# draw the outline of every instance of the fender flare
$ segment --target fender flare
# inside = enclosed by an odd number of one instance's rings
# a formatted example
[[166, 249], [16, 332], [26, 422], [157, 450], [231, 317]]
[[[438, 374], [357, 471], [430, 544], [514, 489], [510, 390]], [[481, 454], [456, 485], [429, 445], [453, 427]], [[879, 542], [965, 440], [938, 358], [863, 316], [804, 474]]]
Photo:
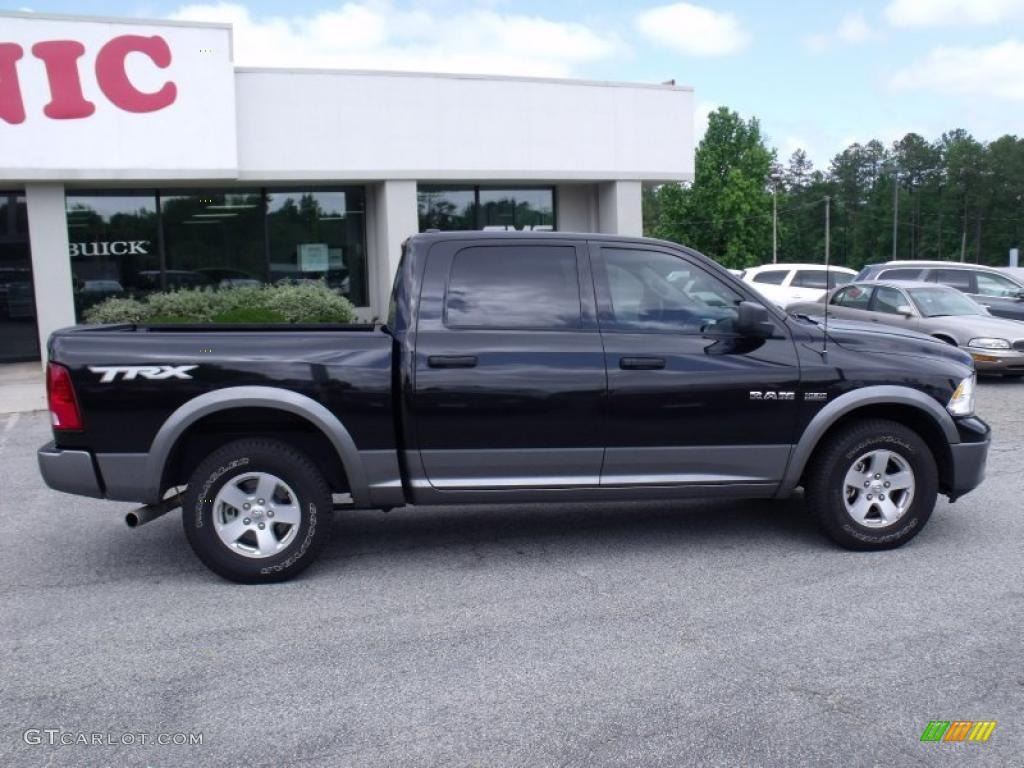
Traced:
[[159, 497], [161, 482], [168, 458], [181, 437], [191, 425], [204, 417], [217, 412], [236, 408], [257, 407], [285, 411], [305, 419], [315, 426], [331, 441], [345, 470], [353, 500], [358, 504], [368, 503], [369, 495], [366, 473], [353, 438], [337, 417], [321, 404], [307, 396], [286, 389], [262, 386], [241, 386], [219, 389], [199, 395], [180, 406], [167, 418], [153, 439], [146, 461], [146, 476], [150, 483], [150, 498]]
[[861, 407], [880, 404], [910, 406], [930, 417], [942, 431], [948, 443], [952, 445], [960, 443], [959, 433], [951, 415], [933, 398], [918, 390], [909, 387], [894, 385], [875, 385], [857, 389], [844, 393], [830, 402], [817, 413], [807, 426], [791, 452], [788, 464], [776, 497], [785, 497], [795, 489], [815, 449], [824, 435], [840, 418]]

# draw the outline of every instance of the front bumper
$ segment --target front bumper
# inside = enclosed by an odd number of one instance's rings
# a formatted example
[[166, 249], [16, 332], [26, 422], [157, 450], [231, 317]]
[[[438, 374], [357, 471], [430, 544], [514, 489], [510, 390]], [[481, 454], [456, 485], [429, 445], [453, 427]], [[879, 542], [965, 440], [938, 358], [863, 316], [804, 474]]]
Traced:
[[979, 373], [993, 373], [1024, 374], [1024, 353], [1017, 350], [999, 350], [964, 347], [965, 351], [969, 353], [974, 361], [976, 369]]
[[51, 441], [38, 450], [37, 457], [41, 474], [46, 485], [52, 489], [68, 493], [99, 498], [104, 496], [97, 471], [90, 453], [86, 451], [74, 450], [64, 450], [56, 448], [55, 443]]
[[966, 437], [970, 440], [950, 445], [952, 464], [952, 476], [943, 488], [952, 502], [980, 485], [984, 478], [988, 452], [991, 444], [991, 431], [987, 424], [979, 419], [973, 417], [957, 424], [962, 437]]

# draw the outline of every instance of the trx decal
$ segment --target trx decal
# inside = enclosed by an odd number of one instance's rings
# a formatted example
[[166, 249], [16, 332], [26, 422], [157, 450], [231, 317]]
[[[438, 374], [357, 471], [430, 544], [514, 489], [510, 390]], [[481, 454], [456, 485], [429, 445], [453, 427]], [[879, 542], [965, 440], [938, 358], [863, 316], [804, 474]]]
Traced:
[[154, 366], [89, 366], [90, 371], [97, 374], [101, 374], [100, 383], [113, 383], [120, 375], [122, 381], [134, 380], [139, 377], [149, 380], [192, 379], [188, 372], [199, 367], [195, 365], [183, 365], [179, 366], [165, 365], [156, 365]]

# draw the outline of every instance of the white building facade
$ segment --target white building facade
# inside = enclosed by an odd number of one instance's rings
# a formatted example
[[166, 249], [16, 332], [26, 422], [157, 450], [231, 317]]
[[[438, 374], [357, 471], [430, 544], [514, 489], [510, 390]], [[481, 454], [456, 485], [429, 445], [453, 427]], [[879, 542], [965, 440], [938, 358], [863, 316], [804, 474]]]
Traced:
[[235, 68], [230, 26], [0, 13], [0, 360], [34, 359], [51, 331], [81, 321], [85, 309], [108, 296], [141, 296], [152, 290], [320, 278], [351, 299], [365, 319], [383, 316], [403, 239], [423, 229], [546, 229], [642, 234], [641, 191], [644, 184], [693, 180], [693, 90], [684, 87], [527, 78], [381, 72]]

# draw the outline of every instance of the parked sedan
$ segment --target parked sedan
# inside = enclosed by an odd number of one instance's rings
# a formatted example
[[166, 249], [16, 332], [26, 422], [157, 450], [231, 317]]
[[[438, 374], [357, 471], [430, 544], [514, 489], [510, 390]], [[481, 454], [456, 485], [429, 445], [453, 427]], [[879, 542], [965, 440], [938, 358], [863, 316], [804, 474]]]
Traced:
[[973, 357], [978, 371], [1011, 375], [1024, 375], [1024, 323], [992, 316], [986, 309], [956, 289], [932, 283], [918, 282], [857, 282], [837, 289], [820, 302], [799, 302], [786, 306], [789, 312], [820, 316], [826, 308], [829, 317], [886, 324], [922, 332], [964, 349]]
[[856, 281], [922, 281], [947, 285], [960, 291], [988, 309], [995, 316], [1024, 321], [1024, 278], [1008, 269], [956, 262], [904, 261], [892, 261], [887, 263], [866, 265], [856, 276]]

